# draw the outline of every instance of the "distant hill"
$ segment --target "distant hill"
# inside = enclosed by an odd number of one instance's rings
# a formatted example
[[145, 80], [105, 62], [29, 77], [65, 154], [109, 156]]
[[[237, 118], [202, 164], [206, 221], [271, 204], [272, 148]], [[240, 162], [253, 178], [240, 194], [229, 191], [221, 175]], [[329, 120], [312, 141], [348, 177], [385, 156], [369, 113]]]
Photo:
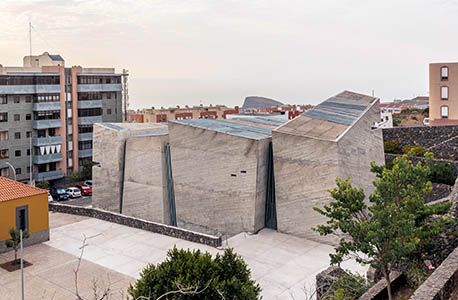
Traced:
[[269, 98], [257, 96], [250, 96], [246, 97], [243, 104], [242, 109], [252, 109], [269, 108], [273, 106], [284, 105], [284, 104], [278, 101]]

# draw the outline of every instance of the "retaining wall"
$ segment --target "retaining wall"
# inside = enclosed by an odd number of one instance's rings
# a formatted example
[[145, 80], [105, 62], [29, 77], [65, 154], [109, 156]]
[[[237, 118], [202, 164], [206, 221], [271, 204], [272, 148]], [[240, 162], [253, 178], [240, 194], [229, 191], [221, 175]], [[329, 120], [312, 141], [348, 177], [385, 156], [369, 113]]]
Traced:
[[49, 210], [51, 211], [84, 216], [95, 218], [110, 222], [157, 233], [189, 241], [207, 245], [214, 247], [218, 247], [222, 245], [222, 241], [221, 237], [218, 237], [200, 233], [176, 227], [148, 221], [111, 212], [95, 208], [80, 207], [57, 203], [49, 203]]

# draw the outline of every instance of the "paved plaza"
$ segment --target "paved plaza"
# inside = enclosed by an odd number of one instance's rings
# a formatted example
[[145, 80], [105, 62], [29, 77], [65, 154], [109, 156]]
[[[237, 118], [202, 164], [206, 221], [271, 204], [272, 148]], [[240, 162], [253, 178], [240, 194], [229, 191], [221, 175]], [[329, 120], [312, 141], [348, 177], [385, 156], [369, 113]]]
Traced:
[[[199, 244], [91, 218], [85, 218], [57, 213], [50, 213], [51, 228], [51, 241], [47, 242], [45, 247], [51, 247], [57, 250], [62, 251], [73, 257], [79, 255], [83, 240], [86, 236], [88, 245], [85, 249], [84, 259], [103, 268], [124, 274], [128, 278], [138, 278], [141, 270], [149, 263], [158, 263], [164, 260], [167, 250], [175, 246], [181, 248], [199, 249], [215, 254], [223, 250]], [[223, 247], [233, 247], [245, 260], [252, 271], [253, 278], [260, 284], [263, 290], [263, 299], [306, 299], [305, 294], [313, 290], [316, 274], [327, 267], [329, 263], [328, 254], [333, 250], [331, 246], [279, 233], [272, 230], [265, 229], [254, 235], [241, 233], [224, 242]], [[362, 267], [352, 262], [347, 262], [343, 267], [361, 273], [365, 271]]]

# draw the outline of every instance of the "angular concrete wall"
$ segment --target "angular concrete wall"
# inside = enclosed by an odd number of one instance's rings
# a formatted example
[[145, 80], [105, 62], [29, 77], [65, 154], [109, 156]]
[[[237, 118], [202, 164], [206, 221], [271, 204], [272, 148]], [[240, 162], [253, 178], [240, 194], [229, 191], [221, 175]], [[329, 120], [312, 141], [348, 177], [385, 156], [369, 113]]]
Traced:
[[327, 220], [314, 211], [312, 207], [321, 206], [328, 203], [330, 198], [327, 190], [335, 186], [335, 179], [339, 171], [338, 162], [337, 143], [328, 141], [287, 134], [274, 131], [272, 137], [274, 153], [274, 166], [276, 190], [277, 231], [314, 239], [319, 239], [319, 235], [310, 228]]
[[172, 157], [172, 165], [175, 187], [176, 210], [178, 226], [200, 231], [215, 233], [234, 234], [244, 231], [254, 232], [263, 227], [263, 216], [265, 208], [265, 189], [257, 186], [266, 181], [265, 166], [257, 163], [264, 161], [264, 154], [260, 155], [260, 151], [265, 151], [267, 141], [260, 141], [175, 123], [169, 123], [169, 135]]
[[377, 101], [348, 131], [338, 142], [339, 166], [339, 177], [343, 179], [350, 177], [351, 181], [354, 185], [364, 189], [367, 197], [374, 189], [372, 182], [375, 178], [374, 174], [370, 172], [370, 163], [373, 161], [380, 165], [385, 163], [385, 157], [384, 155], [382, 129], [377, 129], [371, 130], [371, 125], [379, 120], [379, 107]]
[[166, 143], [168, 143], [168, 134], [161, 136], [146, 136], [127, 138], [126, 149], [124, 185], [124, 193], [122, 213], [127, 215], [146, 220], [166, 224], [170, 224], [170, 213], [167, 194], [166, 167], [164, 149]]

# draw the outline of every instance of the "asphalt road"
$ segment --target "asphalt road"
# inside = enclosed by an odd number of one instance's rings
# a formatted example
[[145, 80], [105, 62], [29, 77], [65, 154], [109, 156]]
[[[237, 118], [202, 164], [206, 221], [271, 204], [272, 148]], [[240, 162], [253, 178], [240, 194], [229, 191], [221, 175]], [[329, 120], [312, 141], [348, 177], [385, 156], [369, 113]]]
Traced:
[[83, 196], [81, 197], [72, 199], [71, 197], [69, 200], [63, 201], [59, 201], [59, 203], [67, 204], [77, 206], [83, 207], [87, 207], [92, 205], [92, 197], [90, 196]]

